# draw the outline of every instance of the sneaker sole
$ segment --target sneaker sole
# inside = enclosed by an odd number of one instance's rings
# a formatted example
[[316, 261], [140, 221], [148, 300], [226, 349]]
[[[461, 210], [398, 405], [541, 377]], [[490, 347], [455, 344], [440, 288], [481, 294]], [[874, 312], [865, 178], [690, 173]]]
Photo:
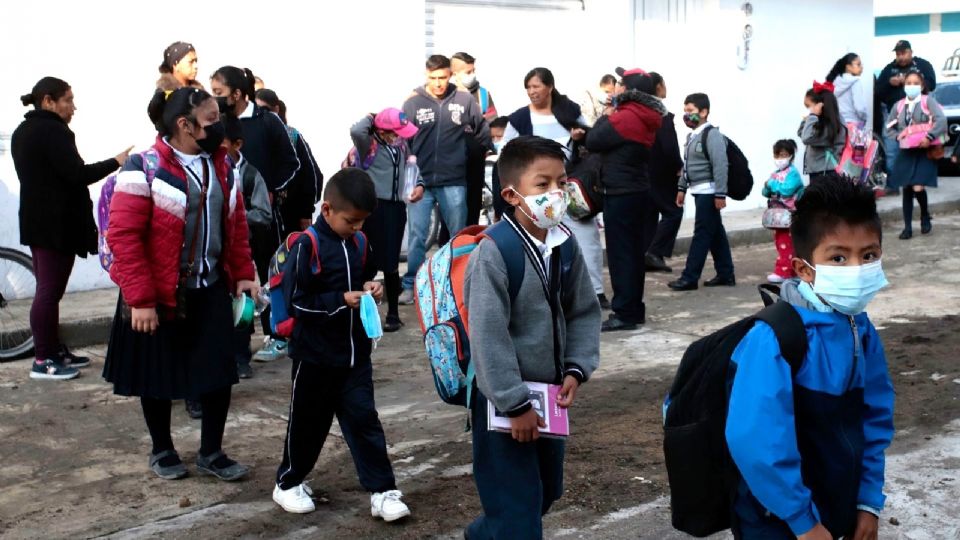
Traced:
[[284, 510], [289, 513], [300, 514], [304, 514], [309, 513], [315, 511], [315, 506], [312, 508], [295, 508], [289, 507], [285, 505], [274, 495], [272, 498], [274, 502], [278, 505]]
[[411, 513], [409, 509], [408, 509], [403, 512], [393, 515], [385, 515], [375, 511], [371, 510], [372, 516], [381, 518], [387, 522], [392, 522], [401, 519], [410, 515]]
[[75, 368], [86, 368], [90, 366], [92, 362], [86, 362], [88, 363], [76, 364], [78, 363], [73, 363], [67, 364], [68, 367]]
[[79, 372], [75, 373], [62, 375], [39, 373], [31, 371], [30, 376], [31, 379], [40, 380], [69, 380], [77, 377], [80, 375]]
[[155, 469], [151, 469], [156, 475], [158, 477], [165, 480], [177, 480], [185, 478], [189, 475], [188, 469], [184, 468], [182, 472], [166, 474], [162, 474]]

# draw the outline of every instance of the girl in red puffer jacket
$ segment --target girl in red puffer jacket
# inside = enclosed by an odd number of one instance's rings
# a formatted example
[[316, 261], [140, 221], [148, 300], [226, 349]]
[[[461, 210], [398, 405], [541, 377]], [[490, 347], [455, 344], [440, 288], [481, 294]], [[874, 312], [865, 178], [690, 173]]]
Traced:
[[237, 480], [249, 470], [224, 455], [221, 446], [232, 387], [237, 381], [237, 370], [232, 351], [233, 320], [230, 295], [259, 292], [251, 257], [242, 194], [235, 184], [221, 144], [224, 134], [216, 101], [205, 91], [195, 88], [182, 88], [171, 92], [157, 91], [147, 109], [160, 134], [152, 149], [158, 155], [158, 166], [152, 182], [144, 175], [142, 155], [131, 156], [119, 174], [110, 207], [108, 244], [114, 258], [109, 274], [121, 289], [103, 373], [118, 395], [139, 396], [153, 445], [149, 461], [151, 469], [163, 479], [178, 479], [188, 474], [174, 447], [170, 433], [171, 399], [196, 399], [202, 404], [203, 420], [197, 468], [225, 480]]

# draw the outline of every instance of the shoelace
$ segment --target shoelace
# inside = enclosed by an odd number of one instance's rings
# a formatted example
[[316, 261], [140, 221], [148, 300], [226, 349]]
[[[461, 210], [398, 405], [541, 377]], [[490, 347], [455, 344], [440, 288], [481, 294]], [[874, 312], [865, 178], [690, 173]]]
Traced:
[[399, 501], [402, 496], [402, 492], [398, 490], [391, 490], [383, 494], [385, 500]]

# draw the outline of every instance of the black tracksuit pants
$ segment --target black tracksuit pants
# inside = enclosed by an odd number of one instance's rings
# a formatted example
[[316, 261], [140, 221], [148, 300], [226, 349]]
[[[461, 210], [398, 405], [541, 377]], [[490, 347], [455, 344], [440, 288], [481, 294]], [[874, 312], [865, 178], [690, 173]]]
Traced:
[[285, 490], [301, 484], [316, 463], [335, 416], [352, 455], [361, 485], [372, 494], [396, 489], [394, 473], [388, 457], [384, 433], [375, 406], [371, 363], [368, 359], [354, 368], [333, 368], [306, 362], [293, 362], [292, 371], [293, 381], [288, 426], [282, 462], [277, 473], [277, 484]]

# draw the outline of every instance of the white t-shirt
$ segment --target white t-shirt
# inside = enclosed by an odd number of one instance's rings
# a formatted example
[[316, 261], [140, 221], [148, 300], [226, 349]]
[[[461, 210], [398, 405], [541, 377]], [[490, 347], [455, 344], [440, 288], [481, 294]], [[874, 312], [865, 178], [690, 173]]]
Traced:
[[[530, 112], [533, 135], [553, 140], [564, 146], [565, 152], [569, 160], [572, 155], [570, 133], [564, 126], [559, 123], [553, 114], [545, 114], [537, 113], [531, 110]], [[520, 134], [512, 124], [508, 124], [505, 129], [503, 138], [504, 144], [520, 136]], [[580, 124], [586, 125], [586, 119], [581, 115], [577, 121]]]

